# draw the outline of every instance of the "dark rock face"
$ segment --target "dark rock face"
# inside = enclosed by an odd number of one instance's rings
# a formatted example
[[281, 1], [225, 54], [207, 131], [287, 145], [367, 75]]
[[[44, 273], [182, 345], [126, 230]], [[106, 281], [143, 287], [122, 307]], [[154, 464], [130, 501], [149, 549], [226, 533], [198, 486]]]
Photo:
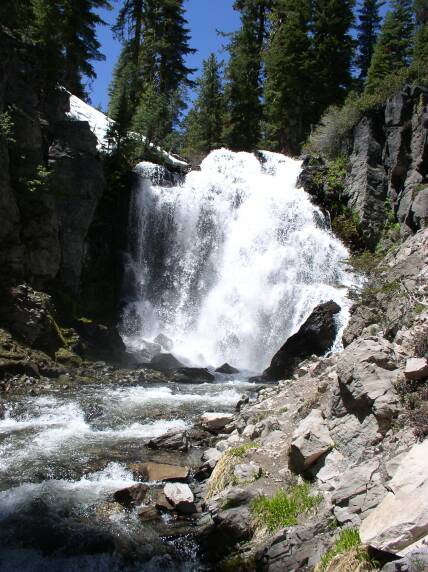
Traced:
[[269, 380], [278, 380], [290, 375], [297, 363], [313, 354], [321, 355], [331, 348], [337, 334], [338, 328], [335, 319], [335, 315], [340, 311], [340, 307], [333, 301], [329, 301], [316, 307], [312, 313], [296, 334], [290, 337], [273, 358], [270, 367], [265, 370], [263, 374], [263, 378]]
[[80, 342], [79, 353], [84, 357], [91, 360], [99, 360], [112, 361], [121, 363], [126, 361], [126, 347], [116, 327], [107, 325], [77, 320], [75, 323], [75, 328], [80, 337]]
[[96, 148], [97, 140], [86, 122], [67, 120], [65, 113], [69, 108], [69, 95], [63, 89], [46, 95], [40, 80], [40, 69], [44, 65], [35, 46], [23, 44], [1, 29], [0, 54], [0, 110], [10, 114], [13, 125], [13, 135], [8, 139], [1, 137], [0, 154], [2, 197], [0, 201], [0, 267], [8, 272], [8, 277], [26, 278], [35, 288], [40, 289], [50, 283], [74, 296], [79, 293], [86, 238], [97, 206], [104, 189], [103, 170]]

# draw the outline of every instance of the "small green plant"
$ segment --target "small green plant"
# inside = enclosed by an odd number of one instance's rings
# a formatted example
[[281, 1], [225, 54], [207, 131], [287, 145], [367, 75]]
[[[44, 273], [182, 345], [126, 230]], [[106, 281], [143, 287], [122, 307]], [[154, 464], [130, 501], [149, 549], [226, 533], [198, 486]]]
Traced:
[[50, 181], [51, 173], [48, 168], [41, 164], [36, 167], [36, 171], [33, 179], [29, 179], [21, 180], [21, 183], [25, 191], [32, 193], [37, 193], [48, 192], [51, 190], [50, 185]]
[[327, 570], [330, 563], [337, 556], [345, 554], [349, 554], [357, 566], [362, 562], [366, 562], [369, 566], [365, 569], [372, 569], [372, 562], [367, 552], [361, 544], [358, 528], [349, 528], [341, 531], [335, 543], [323, 556], [319, 564], [316, 568], [317, 572], [322, 572]]
[[14, 134], [14, 123], [11, 115], [9, 111], [4, 112], [0, 113], [0, 137], [4, 138], [7, 141], [11, 143], [15, 143]]
[[255, 442], [250, 442], [252, 443], [247, 443], [236, 447], [229, 450], [226, 452], [231, 456], [236, 458], [240, 458], [244, 457], [249, 450], [259, 447], [259, 443]]
[[282, 489], [278, 490], [276, 494], [270, 498], [262, 496], [254, 500], [251, 505], [251, 509], [257, 526], [261, 527], [265, 527], [271, 532], [286, 526], [293, 526], [297, 524], [299, 516], [320, 504], [322, 500], [322, 495], [311, 495], [311, 487], [309, 483], [305, 482], [306, 483], [294, 485], [287, 490]]

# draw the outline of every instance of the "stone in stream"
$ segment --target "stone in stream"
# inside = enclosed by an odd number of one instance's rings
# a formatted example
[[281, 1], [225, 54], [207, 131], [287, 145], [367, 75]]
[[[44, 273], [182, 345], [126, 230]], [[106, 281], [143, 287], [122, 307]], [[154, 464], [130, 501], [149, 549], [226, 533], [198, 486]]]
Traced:
[[144, 505], [140, 507], [139, 508], [137, 512], [139, 518], [143, 521], [147, 521], [156, 520], [160, 518], [159, 512], [157, 510], [154, 506], [148, 505]]
[[212, 382], [215, 380], [215, 376], [213, 375], [205, 368], [180, 367], [175, 371], [173, 376], [172, 381], [182, 383], [191, 383]]
[[153, 357], [150, 362], [150, 366], [154, 369], [167, 372], [167, 371], [174, 370], [185, 366], [170, 353], [162, 353]]
[[220, 433], [228, 424], [233, 422], [234, 418], [233, 414], [228, 413], [216, 412], [205, 412], [201, 417], [201, 424], [203, 428], [213, 433]]
[[167, 500], [172, 504], [177, 511], [182, 514], [191, 514], [197, 511], [194, 501], [194, 496], [190, 488], [187, 484], [177, 483], [167, 483], [164, 488], [163, 491]]
[[331, 300], [317, 306], [306, 321], [297, 332], [289, 338], [272, 359], [271, 364], [263, 373], [262, 378], [265, 380], [276, 380], [285, 379], [291, 375], [295, 366], [306, 358], [314, 354], [319, 356], [323, 354], [332, 347], [338, 331], [338, 324], [334, 316], [340, 312], [340, 306]]
[[149, 461], [149, 462], [131, 464], [129, 467], [135, 477], [147, 481], [186, 481], [189, 476], [189, 468], [185, 467], [161, 463], [158, 463]]
[[132, 506], [141, 504], [145, 498], [149, 489], [148, 485], [142, 483], [138, 483], [129, 487], [116, 491], [113, 496], [115, 501], [119, 503], [126, 508], [131, 508]]
[[162, 333], [160, 333], [153, 341], [163, 347], [166, 351], [170, 351], [173, 347], [173, 342], [169, 337]]
[[190, 448], [190, 439], [189, 435], [187, 431], [176, 431], [172, 430], [165, 434], [158, 437], [153, 438], [147, 443], [147, 447], [154, 449], [160, 449], [175, 450], [185, 452]]
[[219, 373], [227, 374], [231, 374], [240, 373], [240, 370], [237, 369], [232, 366], [226, 362], [222, 366], [218, 367], [215, 371]]

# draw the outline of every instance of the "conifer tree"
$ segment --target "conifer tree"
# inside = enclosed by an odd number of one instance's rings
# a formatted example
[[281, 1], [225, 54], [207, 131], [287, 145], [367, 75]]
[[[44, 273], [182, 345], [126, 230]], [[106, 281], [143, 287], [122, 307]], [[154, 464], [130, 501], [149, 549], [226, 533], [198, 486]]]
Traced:
[[414, 8], [416, 19], [416, 33], [414, 45], [413, 62], [413, 68], [418, 79], [426, 81], [428, 74], [428, 0], [415, 0]]
[[193, 107], [187, 116], [185, 121], [184, 154], [190, 158], [193, 163], [197, 163], [211, 151], [222, 145], [222, 133], [224, 110], [224, 99], [220, 67], [214, 53], [208, 59], [203, 62], [203, 72], [197, 83], [197, 97]]
[[367, 78], [366, 89], [368, 93], [373, 93], [385, 77], [404, 67], [409, 65], [412, 49], [412, 38], [414, 27], [412, 4], [412, 0], [392, 0], [392, 10], [387, 13], [373, 55]]
[[270, 40], [265, 55], [266, 78], [264, 90], [266, 122], [266, 138], [268, 146], [275, 150], [291, 154], [298, 154], [302, 143], [306, 138], [310, 127], [311, 113], [311, 42], [309, 36], [309, 27], [311, 15], [311, 0], [302, 0], [298, 3], [293, 0], [278, 0], [274, 3], [271, 18]]
[[262, 105], [261, 101], [262, 93], [262, 53], [267, 27], [267, 17], [270, 5], [270, 0], [235, 0], [234, 9], [241, 12], [241, 29], [233, 35], [229, 46], [230, 58], [226, 73], [226, 108], [224, 138], [227, 146], [234, 150], [252, 151], [257, 147], [261, 133]]
[[350, 33], [354, 20], [353, 9], [355, 0], [313, 0], [313, 79], [312, 88], [315, 101], [314, 110], [314, 118], [316, 122], [328, 106], [335, 104], [341, 104], [346, 96], [352, 84], [351, 68], [354, 50], [354, 42]]
[[49, 89], [53, 88], [57, 83], [61, 82], [62, 78], [61, 73], [63, 69], [64, 63], [62, 19], [63, 15], [62, 8], [63, 8], [61, 0], [32, 0], [31, 6], [32, 10], [32, 20], [29, 32], [32, 39], [39, 45], [42, 52], [44, 61], [43, 70], [44, 76], [43, 80]]
[[366, 78], [371, 61], [382, 19], [380, 15], [380, 9], [384, 3], [379, 0], [364, 0], [359, 12], [359, 23], [357, 27], [358, 33], [357, 39], [358, 49], [358, 54], [356, 60], [357, 67], [359, 68], [359, 79], [362, 83]]
[[100, 44], [96, 36], [96, 25], [105, 24], [96, 11], [102, 8], [112, 8], [107, 0], [63, 0], [62, 20], [61, 24], [62, 32], [62, 41], [64, 49], [64, 57], [63, 82], [66, 88], [75, 95], [83, 98], [87, 96], [83, 83], [85, 77], [90, 80], [95, 77], [95, 72], [91, 62], [105, 59], [100, 50]]
[[11, 30], [25, 33], [28, 32], [32, 14], [31, 13], [31, 6], [28, 0], [1, 0], [0, 5], [0, 23]]

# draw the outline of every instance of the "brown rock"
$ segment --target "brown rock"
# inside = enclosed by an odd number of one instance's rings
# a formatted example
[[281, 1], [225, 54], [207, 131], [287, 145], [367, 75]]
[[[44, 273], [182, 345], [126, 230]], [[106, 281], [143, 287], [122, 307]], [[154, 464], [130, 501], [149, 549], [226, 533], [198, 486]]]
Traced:
[[155, 520], [159, 518], [159, 514], [155, 507], [153, 506], [148, 505], [146, 506], [142, 506], [138, 509], [137, 513], [140, 519], [144, 521], [146, 521]]
[[132, 486], [119, 490], [114, 493], [114, 500], [122, 505], [127, 508], [131, 508], [132, 506], [141, 504], [145, 498], [147, 493], [149, 489], [148, 485], [142, 483], [138, 483]]
[[142, 463], [137, 463], [129, 465], [130, 470], [133, 472], [135, 478], [150, 481], [186, 481], [189, 476], [189, 468], [174, 465], [151, 462], [146, 462]]
[[405, 375], [406, 379], [413, 380], [423, 380], [428, 378], [428, 361], [424, 358], [411, 358], [407, 360], [405, 370]]

